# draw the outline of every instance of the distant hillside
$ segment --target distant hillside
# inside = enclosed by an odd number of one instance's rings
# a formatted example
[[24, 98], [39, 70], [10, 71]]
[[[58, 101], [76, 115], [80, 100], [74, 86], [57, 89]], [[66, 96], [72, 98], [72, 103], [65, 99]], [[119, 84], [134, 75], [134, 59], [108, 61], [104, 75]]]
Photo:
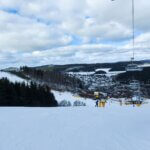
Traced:
[[[118, 62], [114, 63], [104, 63], [88, 64], [75, 64], [59, 65], [49, 65], [34, 67], [33, 68], [40, 70], [53, 71], [68, 72], [92, 72], [96, 70], [96, 69], [105, 68], [110, 68], [110, 71], [124, 71], [126, 67], [130, 62]], [[144, 63], [148, 63], [148, 59], [147, 61], [138, 61], [134, 62], [137, 63], [139, 65], [143, 65]]]

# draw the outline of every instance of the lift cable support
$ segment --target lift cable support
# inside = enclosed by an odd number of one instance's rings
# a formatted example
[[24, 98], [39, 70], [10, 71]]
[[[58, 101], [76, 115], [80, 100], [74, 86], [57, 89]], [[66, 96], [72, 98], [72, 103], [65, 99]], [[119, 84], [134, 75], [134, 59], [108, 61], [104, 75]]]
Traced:
[[[132, 0], [132, 51], [133, 51], [131, 59], [131, 63], [127, 65], [126, 70], [126, 72], [130, 72], [141, 71], [143, 70], [143, 68], [138, 66], [135, 62], [135, 13], [134, 0]], [[116, 0], [112, 0], [110, 1], [114, 1]]]
[[127, 72], [142, 71], [143, 69], [144, 68], [140, 67], [135, 63], [134, 64], [135, 56], [135, 13], [134, 0], [132, 0], [132, 48], [133, 52], [131, 60], [131, 62], [128, 66], [127, 64], [126, 70]]
[[[135, 62], [135, 13], [134, 0], [132, 0], [132, 51], [133, 51], [131, 59], [131, 63], [127, 65], [126, 70], [126, 72], [131, 72], [142, 71], [143, 69], [143, 68], [138, 66]], [[143, 100], [141, 96], [140, 87], [140, 82], [136, 80], [134, 80], [134, 76], [133, 78], [130, 82], [129, 85], [130, 89], [134, 90], [133, 91], [133, 95], [130, 102], [132, 103], [136, 103], [140, 102], [140, 104]], [[114, 1], [116, 0], [112, 0], [110, 1]]]

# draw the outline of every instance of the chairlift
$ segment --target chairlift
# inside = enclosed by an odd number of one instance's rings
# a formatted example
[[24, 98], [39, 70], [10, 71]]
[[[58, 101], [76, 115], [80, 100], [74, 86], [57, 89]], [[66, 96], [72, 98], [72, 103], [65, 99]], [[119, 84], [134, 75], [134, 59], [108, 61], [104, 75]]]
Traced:
[[[135, 62], [134, 64], [135, 52], [135, 10], [134, 12], [135, 9], [134, 4], [134, 0], [130, 0], [132, 1], [132, 45], [133, 57], [131, 59], [131, 64], [127, 65], [126, 70], [126, 72], [130, 72], [141, 71], [143, 70], [143, 68], [138, 66]], [[112, 0], [110, 1], [114, 1], [116, 0]]]
[[133, 95], [130, 100], [127, 101], [126, 104], [136, 104], [137, 107], [138, 105], [138, 107], [142, 105], [144, 102], [144, 100], [142, 96], [141, 97], [141, 93], [140, 90], [138, 90], [134, 92]]
[[131, 63], [127, 65], [126, 70], [126, 72], [132, 72], [139, 71], [143, 71], [143, 68], [138, 66], [138, 65], [134, 63], [134, 58], [131, 58]]
[[129, 87], [133, 90], [136, 90], [140, 88], [140, 84], [139, 81], [135, 80], [133, 80], [129, 83]]
[[133, 103], [134, 104], [142, 104], [144, 99], [142, 98], [140, 88], [140, 83], [138, 81], [134, 80], [134, 83], [136, 83], [138, 88], [139, 89], [135, 90], [131, 99], [131, 100]]
[[138, 92], [135, 92], [131, 100], [132, 102], [138, 104], [143, 102], [143, 98], [141, 96], [140, 91], [136, 91]]
[[134, 104], [142, 104], [143, 100], [141, 97], [142, 96], [138, 96], [136, 95], [132, 97], [131, 102]]
[[134, 63], [127, 65], [126, 70], [126, 72], [130, 72], [143, 71], [143, 68], [138, 66], [137, 64], [132, 64]]

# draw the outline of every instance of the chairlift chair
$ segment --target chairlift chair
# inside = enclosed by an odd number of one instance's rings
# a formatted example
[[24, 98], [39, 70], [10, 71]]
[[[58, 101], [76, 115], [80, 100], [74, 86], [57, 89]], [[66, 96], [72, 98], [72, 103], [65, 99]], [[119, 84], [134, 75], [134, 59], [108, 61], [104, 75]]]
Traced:
[[134, 63], [127, 65], [126, 70], [126, 72], [131, 72], [142, 71], [143, 69], [144, 68], [140, 67], [136, 64], [132, 64]]
[[141, 96], [140, 92], [138, 91], [139, 92], [135, 92], [131, 100], [133, 100], [131, 101], [137, 104], [138, 104], [143, 102], [143, 98]]
[[138, 66], [138, 65], [134, 63], [134, 58], [135, 57], [131, 58], [131, 63], [127, 65], [126, 70], [126, 72], [130, 72], [141, 71], [143, 70], [143, 68]]
[[133, 81], [130, 81], [129, 86], [132, 90], [135, 90], [140, 88], [140, 84], [139, 81], [135, 80], [131, 80]]

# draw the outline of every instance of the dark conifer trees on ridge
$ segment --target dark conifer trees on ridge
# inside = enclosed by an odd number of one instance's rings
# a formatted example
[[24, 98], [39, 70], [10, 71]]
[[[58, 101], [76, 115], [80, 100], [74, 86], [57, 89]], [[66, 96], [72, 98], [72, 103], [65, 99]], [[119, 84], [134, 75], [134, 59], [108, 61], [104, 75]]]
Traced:
[[0, 80], [0, 106], [17, 106], [34, 107], [53, 107], [57, 106], [57, 101], [56, 101], [54, 96], [50, 91], [49, 87], [45, 86], [38, 85], [32, 82], [28, 85], [27, 85], [24, 83], [14, 83], [10, 82], [7, 78], [3, 78], [1, 79]]

